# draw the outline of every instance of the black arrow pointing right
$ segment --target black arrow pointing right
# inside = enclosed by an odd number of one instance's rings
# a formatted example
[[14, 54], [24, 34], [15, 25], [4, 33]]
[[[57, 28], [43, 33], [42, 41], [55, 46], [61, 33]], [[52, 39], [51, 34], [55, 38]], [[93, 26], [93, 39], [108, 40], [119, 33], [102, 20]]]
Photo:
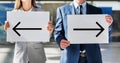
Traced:
[[100, 32], [95, 36], [98, 37], [104, 30], [104, 29], [97, 21], [96, 24], [101, 28], [73, 28], [74, 31], [95, 31], [100, 30]]

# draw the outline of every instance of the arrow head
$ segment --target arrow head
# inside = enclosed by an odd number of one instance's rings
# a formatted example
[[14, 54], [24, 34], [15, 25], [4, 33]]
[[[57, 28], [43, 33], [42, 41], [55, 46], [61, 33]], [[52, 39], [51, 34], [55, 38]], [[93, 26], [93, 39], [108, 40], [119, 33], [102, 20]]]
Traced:
[[97, 21], [96, 23], [100, 28], [100, 32], [95, 36], [97, 37], [105, 30]]
[[17, 32], [16, 28], [17, 30], [17, 26], [22, 22], [18, 22], [13, 28], [13, 31], [16, 32], [17, 35], [20, 36], [22, 36]]

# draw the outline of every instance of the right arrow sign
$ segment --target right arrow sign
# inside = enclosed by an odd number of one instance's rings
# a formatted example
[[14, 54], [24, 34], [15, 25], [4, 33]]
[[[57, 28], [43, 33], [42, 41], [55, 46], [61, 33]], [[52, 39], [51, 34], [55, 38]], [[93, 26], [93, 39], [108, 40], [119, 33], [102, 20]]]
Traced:
[[100, 32], [95, 36], [98, 37], [104, 30], [104, 29], [97, 21], [96, 24], [101, 28], [73, 28], [74, 31], [95, 31], [100, 30]]
[[[68, 21], [66, 22], [67, 24], [66, 29], [67, 27], [67, 32], [64, 32], [68, 34], [66, 35], [67, 39], [72, 43], [70, 44], [81, 44], [96, 43], [109, 43], [108, 38], [109, 40], [109, 36], [108, 29], [109, 28], [105, 18], [106, 15], [68, 15], [67, 18]], [[63, 24], [65, 27], [65, 22]]]

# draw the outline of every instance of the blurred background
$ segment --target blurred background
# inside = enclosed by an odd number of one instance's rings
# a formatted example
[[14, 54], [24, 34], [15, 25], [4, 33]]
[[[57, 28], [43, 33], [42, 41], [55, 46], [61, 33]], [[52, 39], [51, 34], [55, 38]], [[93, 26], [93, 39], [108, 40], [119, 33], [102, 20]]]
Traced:
[[[112, 43], [108, 44], [101, 44], [101, 49], [103, 57], [103, 62], [106, 63], [119, 63], [120, 61], [120, 54], [119, 56], [120, 50], [119, 52], [120, 48], [120, 0], [87, 0], [88, 2], [89, 3], [95, 6], [102, 8], [104, 13], [108, 13], [108, 14], [112, 15], [112, 16], [114, 20], [114, 21], [111, 27], [110, 28], [110, 42]], [[8, 43], [6, 41], [6, 34], [3, 29], [4, 22], [6, 19], [6, 11], [11, 11], [13, 9], [14, 5], [14, 0], [0, 0], [0, 57], [3, 57], [1, 58], [3, 59], [0, 58], [0, 63], [12, 63], [12, 59], [14, 52], [14, 44]], [[55, 25], [56, 11], [57, 7], [62, 6], [60, 5], [68, 4], [74, 0], [37, 0], [37, 2], [38, 6], [42, 7], [45, 11], [50, 11], [51, 19], [51, 20], [53, 23], [53, 25]], [[45, 43], [44, 45], [47, 58], [47, 63], [59, 63], [60, 55], [60, 51], [54, 40], [53, 33], [50, 39], [50, 42], [49, 43]], [[54, 52], [51, 51], [56, 51]]]

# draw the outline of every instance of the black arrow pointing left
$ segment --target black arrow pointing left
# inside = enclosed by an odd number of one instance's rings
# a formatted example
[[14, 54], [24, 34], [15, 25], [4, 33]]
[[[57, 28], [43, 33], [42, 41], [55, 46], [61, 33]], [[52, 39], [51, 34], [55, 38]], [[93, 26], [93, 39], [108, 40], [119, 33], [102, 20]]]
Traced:
[[17, 28], [17, 26], [22, 22], [18, 22], [13, 28], [13, 31], [16, 32], [17, 35], [20, 36], [21, 36], [20, 33], [17, 32], [17, 30], [42, 30], [42, 28]]

